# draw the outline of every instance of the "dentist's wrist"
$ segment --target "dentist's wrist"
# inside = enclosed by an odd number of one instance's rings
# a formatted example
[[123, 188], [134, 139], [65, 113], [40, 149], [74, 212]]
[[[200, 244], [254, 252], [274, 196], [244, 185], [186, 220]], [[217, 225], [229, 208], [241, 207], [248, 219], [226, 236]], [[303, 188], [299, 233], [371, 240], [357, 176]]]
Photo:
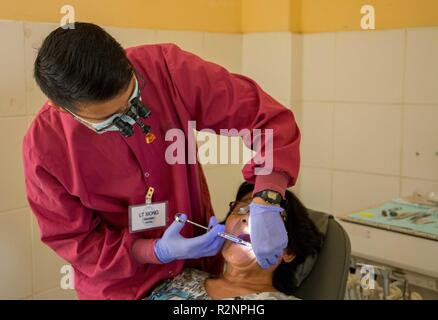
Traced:
[[158, 240], [159, 239], [139, 239], [134, 241], [131, 250], [132, 255], [136, 261], [142, 264], [163, 264], [158, 258], [155, 252], [155, 246]]
[[277, 192], [284, 198], [286, 188], [288, 187], [290, 181], [290, 177], [286, 174], [282, 172], [273, 171], [270, 175], [260, 175], [256, 177], [254, 190], [253, 191], [253, 195], [260, 192], [264, 190], [271, 190]]
[[252, 199], [252, 203], [254, 203], [263, 205], [274, 206], [278, 206], [280, 205], [275, 205], [259, 197], [255, 197]]
[[167, 251], [164, 245], [163, 247], [161, 242], [160, 244], [161, 239], [159, 239], [155, 242], [154, 249], [154, 253], [158, 260], [160, 264], [164, 264], [169, 263], [175, 260], [174, 258], [168, 257], [170, 256], [168, 252], [168, 249]]

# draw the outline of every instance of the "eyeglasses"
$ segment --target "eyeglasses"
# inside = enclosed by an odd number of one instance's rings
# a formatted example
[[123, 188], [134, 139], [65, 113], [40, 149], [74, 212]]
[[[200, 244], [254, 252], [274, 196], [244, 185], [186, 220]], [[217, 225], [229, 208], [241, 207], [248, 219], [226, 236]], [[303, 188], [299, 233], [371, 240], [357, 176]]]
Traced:
[[249, 212], [249, 204], [251, 203], [245, 202], [237, 201], [233, 201], [229, 203], [230, 213], [233, 214], [237, 214], [241, 215], [248, 214]]
[[[233, 201], [229, 203], [229, 214], [234, 215], [244, 215], [249, 214], [250, 210], [249, 206], [251, 202]], [[286, 222], [287, 214], [285, 210], [284, 209], [280, 214], [284, 222], [285, 220]]]
[[133, 68], [136, 85], [132, 94], [128, 101], [128, 105], [122, 114], [118, 113], [111, 116], [102, 122], [108, 122], [108, 124], [102, 127], [97, 128], [91, 123], [83, 119], [70, 110], [64, 109], [68, 112], [77, 120], [95, 132], [101, 134], [115, 125], [123, 135], [128, 137], [134, 134], [134, 130], [130, 124], [124, 120], [127, 116], [137, 123], [145, 134], [149, 133], [150, 127], [142, 123], [138, 118], [149, 118], [151, 111], [142, 103], [141, 98], [142, 93], [145, 86], [145, 81], [141, 74], [137, 72], [135, 68]]
[[[131, 113], [133, 106], [136, 111], [138, 105], [141, 104], [141, 92], [143, 91], [144, 87], [144, 81], [140, 74], [136, 74], [134, 75], [136, 83], [132, 94], [128, 100], [128, 104], [124, 111], [120, 114], [119, 113], [118, 117], [131, 116], [130, 111]], [[116, 124], [113, 122], [102, 128], [97, 129], [98, 133], [107, 130], [107, 129]], [[111, 118], [110, 116], [107, 120]], [[141, 80], [141, 84], [140, 86], [140, 82]]]

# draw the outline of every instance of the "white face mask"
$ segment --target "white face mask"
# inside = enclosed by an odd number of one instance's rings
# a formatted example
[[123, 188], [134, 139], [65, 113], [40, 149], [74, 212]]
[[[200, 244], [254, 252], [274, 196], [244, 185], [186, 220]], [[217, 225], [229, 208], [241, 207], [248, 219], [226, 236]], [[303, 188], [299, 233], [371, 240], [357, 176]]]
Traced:
[[[136, 123], [135, 120], [128, 116], [123, 114], [124, 113], [117, 113], [106, 119], [101, 122], [97, 123], [93, 123], [81, 118], [77, 116], [74, 116], [80, 119], [81, 121], [86, 123], [90, 126], [97, 130], [101, 130], [101, 129], [106, 127], [109, 126], [109, 127], [101, 131], [96, 132], [100, 134], [111, 131], [119, 131], [119, 129], [114, 125], [110, 126], [115, 118], [120, 117], [123, 121], [127, 122], [131, 125], [134, 125]], [[138, 82], [136, 78], [135, 81], [135, 87], [131, 96], [128, 101], [129, 106], [131, 105], [131, 101], [137, 96], [138, 90]]]
[[114, 131], [119, 131], [119, 130], [115, 125], [109, 126], [113, 121], [115, 118], [120, 117], [123, 121], [127, 122], [132, 125], [136, 124], [135, 120], [130, 117], [126, 115], [123, 115], [123, 113], [119, 113], [115, 114], [109, 118], [101, 122], [97, 123], [92, 123], [83, 119], [80, 119], [83, 121], [87, 123], [95, 129], [100, 130], [105, 127], [110, 126], [109, 127], [101, 131], [96, 132], [100, 134], [107, 132]]

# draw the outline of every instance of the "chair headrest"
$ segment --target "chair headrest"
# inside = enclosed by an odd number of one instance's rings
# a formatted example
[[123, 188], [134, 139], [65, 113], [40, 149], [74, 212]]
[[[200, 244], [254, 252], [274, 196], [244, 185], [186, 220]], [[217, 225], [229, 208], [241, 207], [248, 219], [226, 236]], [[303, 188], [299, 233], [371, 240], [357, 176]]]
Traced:
[[[313, 254], [315, 255], [308, 256], [301, 264], [297, 265], [293, 278], [294, 285], [297, 287], [301, 285], [302, 282], [306, 279], [313, 269], [318, 257], [318, 254]], [[309, 209], [308, 210], [309, 218], [312, 220], [318, 229], [323, 235], [325, 239], [327, 233], [329, 220], [334, 217], [325, 213], [319, 212]]]

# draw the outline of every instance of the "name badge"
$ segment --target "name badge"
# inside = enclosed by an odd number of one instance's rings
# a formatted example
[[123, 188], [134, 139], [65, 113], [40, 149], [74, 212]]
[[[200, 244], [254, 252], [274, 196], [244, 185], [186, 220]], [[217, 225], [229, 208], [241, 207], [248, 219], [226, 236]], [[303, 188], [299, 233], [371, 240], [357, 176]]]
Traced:
[[167, 222], [167, 200], [166, 202], [152, 203], [148, 203], [140, 205], [129, 206], [129, 231], [132, 233], [164, 227], [166, 226]]

